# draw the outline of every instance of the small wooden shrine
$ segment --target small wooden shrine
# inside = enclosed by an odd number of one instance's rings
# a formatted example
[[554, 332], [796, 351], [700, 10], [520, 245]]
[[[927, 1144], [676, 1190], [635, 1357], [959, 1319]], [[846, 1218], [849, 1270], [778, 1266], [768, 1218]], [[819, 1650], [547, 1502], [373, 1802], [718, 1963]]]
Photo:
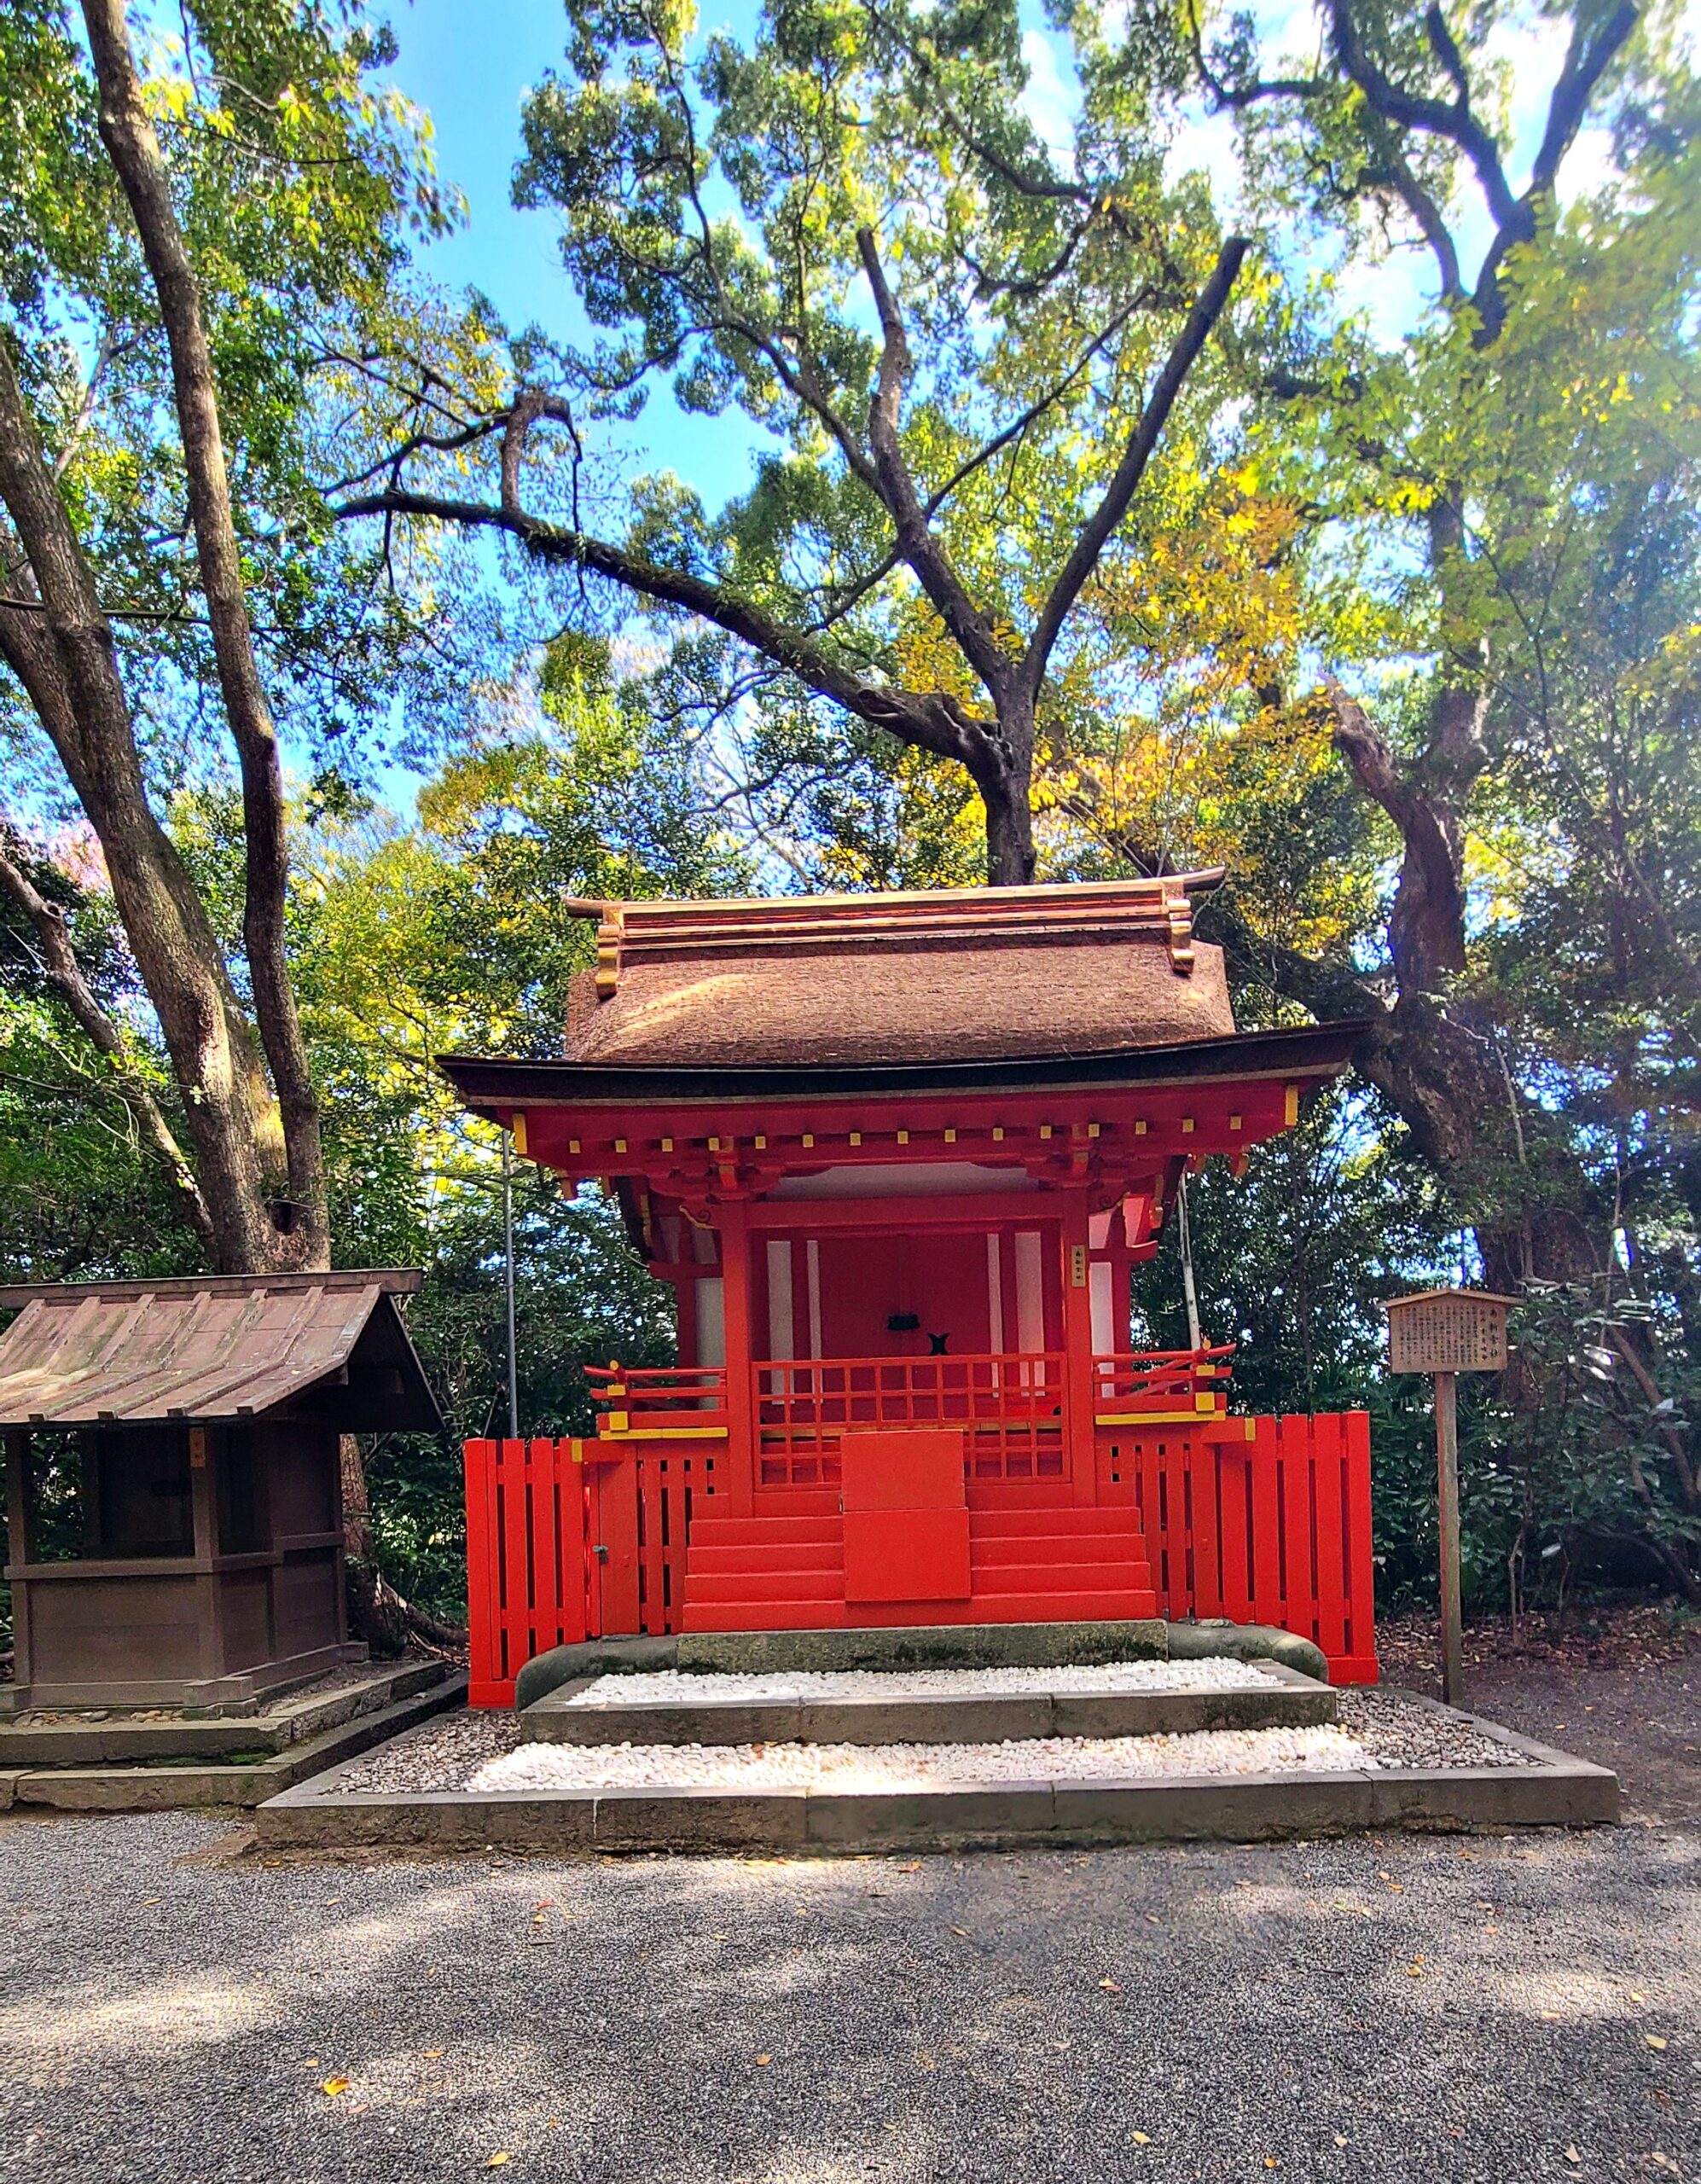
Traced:
[[[443, 1422], [396, 1303], [421, 1285], [415, 1270], [370, 1270], [0, 1288], [0, 1305], [23, 1307], [0, 1339], [0, 1421], [7, 1452], [9, 1564], [15, 1630], [15, 1682], [3, 1691], [10, 1709], [237, 1705], [366, 1653], [348, 1640], [340, 1436], [371, 1430], [440, 1430]], [[76, 1485], [76, 1551], [62, 1560], [37, 1560], [40, 1470], [53, 1438]]]
[[512, 1128], [517, 1149], [559, 1174], [568, 1194], [594, 1178], [616, 1192], [634, 1241], [678, 1298], [679, 1367], [595, 1374], [603, 1417], [588, 1463], [691, 1461], [682, 1600], [650, 1603], [644, 1627], [703, 1629], [1150, 1617], [1158, 1602], [1134, 1485], [1131, 1436], [1251, 1438], [1227, 1409], [1229, 1349], [1136, 1353], [1129, 1342], [1129, 1267], [1152, 1254], [1184, 1171], [1215, 1153], [1233, 1160], [1295, 1122], [1308, 1093], [1343, 1068], [1358, 1025], [1236, 1033], [1220, 950], [1194, 938], [1191, 902], [1223, 876], [1211, 872], [1123, 883], [807, 898], [575, 904], [599, 917], [596, 967], [574, 984], [562, 1060], [450, 1058], [443, 1065], [470, 1107]]

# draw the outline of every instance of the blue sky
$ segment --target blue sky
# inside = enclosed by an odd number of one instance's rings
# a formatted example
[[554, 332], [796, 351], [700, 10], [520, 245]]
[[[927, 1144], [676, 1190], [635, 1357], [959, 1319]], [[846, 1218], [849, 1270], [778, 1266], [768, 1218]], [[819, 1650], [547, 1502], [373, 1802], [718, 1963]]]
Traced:
[[[440, 174], [463, 192], [468, 206], [467, 225], [427, 253], [428, 269], [447, 285], [474, 284], [490, 295], [510, 325], [537, 321], [558, 334], [583, 332], [556, 252], [552, 215], [515, 211], [509, 198], [525, 95], [562, 55], [566, 20], [561, 0], [395, 0], [392, 18], [401, 50], [393, 80], [433, 121]], [[627, 450], [636, 468], [675, 468], [715, 508], [745, 482], [756, 434], [734, 412], [713, 423], [681, 416], [664, 398], [653, 398]], [[1513, 115], [1522, 154], [1532, 148], [1564, 52], [1561, 29], [1533, 10], [1521, 21], [1504, 24], [1495, 39], [1514, 70]], [[1045, 31], [1040, 0], [1023, 0], [1024, 48], [1032, 78], [1025, 104], [1037, 131], [1066, 163], [1076, 98], [1065, 44]], [[1399, 336], [1418, 308], [1426, 264], [1414, 253], [1364, 274], [1361, 301], [1385, 335]], [[1180, 132], [1171, 164], [1205, 168], [1222, 183], [1234, 172], [1233, 123], [1200, 113]], [[1254, 11], [1269, 49], [1304, 53], [1318, 36], [1311, 0], [1259, 0]], [[1562, 175], [1562, 195], [1586, 187], [1601, 164], [1605, 138], [1585, 131]], [[700, 29], [750, 32], [757, 0], [704, 0]], [[1467, 255], [1488, 239], [1481, 212], [1460, 222]], [[1701, 0], [1688, 0], [1691, 13], [1701, 16]]]
[[[427, 269], [444, 284], [476, 286], [490, 296], [510, 326], [536, 322], [558, 334], [583, 332], [557, 253], [554, 215], [515, 210], [510, 198], [511, 179], [520, 147], [520, 111], [526, 93], [563, 55], [566, 14], [560, 0], [398, 0], [391, 16], [401, 50], [392, 80], [433, 119], [438, 171], [467, 200], [468, 223], [427, 253]], [[753, 438], [734, 414], [709, 425], [701, 417], [687, 420], [665, 401], [653, 398], [635, 437], [641, 468], [676, 469], [715, 507], [745, 483]], [[704, 10], [705, 27], [746, 28], [754, 19], [754, 8], [715, 9]]]

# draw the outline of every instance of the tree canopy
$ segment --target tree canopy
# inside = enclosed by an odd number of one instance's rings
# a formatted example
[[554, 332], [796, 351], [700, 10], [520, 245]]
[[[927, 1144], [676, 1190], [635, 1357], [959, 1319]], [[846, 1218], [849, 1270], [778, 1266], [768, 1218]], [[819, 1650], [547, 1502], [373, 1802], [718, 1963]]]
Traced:
[[[1673, 1583], [1701, 1568], [1697, 1044], [1701, 1017], [1701, 554], [1695, 309], [1701, 239], [1701, 87], [1673, 8], [1323, 0], [1274, 47], [1268, 18], [1184, 0], [1097, 5], [772, 0], [737, 35], [635, 0], [570, 0], [560, 65], [531, 89], [514, 149], [515, 203], [556, 222], [565, 308], [530, 326], [433, 283], [427, 244], [459, 214], [405, 100], [406, 49], [359, 0], [154, 10], [20, 0], [1, 15], [0, 583], [0, 1252], [20, 1275], [404, 1257], [437, 1269], [424, 1314], [465, 1425], [496, 1400], [491, 1134], [459, 1118], [431, 1064], [453, 1044], [549, 1052], [582, 937], [554, 897], [997, 882], [1229, 866], [1200, 923], [1227, 950], [1241, 1022], [1358, 1021], [1356, 1079], [1292, 1141], [1197, 1188], [1200, 1284], [1262, 1403], [1373, 1401], [1396, 1471], [1411, 1421], [1378, 1381], [1378, 1299], [1405, 1283], [1462, 1269], [1524, 1294], [1528, 1366], [1472, 1409], [1483, 1571], [1516, 1548], [1642, 1554]], [[521, 1211], [553, 1362], [529, 1385], [540, 1420], [577, 1419], [573, 1357], [668, 1339], [607, 1209], [525, 1188]], [[749, 440], [749, 476], [724, 499], [638, 451], [657, 418]], [[438, 1550], [399, 1455], [385, 1488], [421, 1571]], [[1160, 1339], [1176, 1306], [1168, 1258], [1143, 1277], [1141, 1310]]]

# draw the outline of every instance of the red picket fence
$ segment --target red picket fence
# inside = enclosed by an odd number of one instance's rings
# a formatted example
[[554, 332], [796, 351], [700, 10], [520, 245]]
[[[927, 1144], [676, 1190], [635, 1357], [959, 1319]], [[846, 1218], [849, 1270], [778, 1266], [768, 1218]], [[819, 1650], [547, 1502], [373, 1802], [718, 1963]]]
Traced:
[[1220, 1617], [1277, 1626], [1314, 1641], [1329, 1659], [1332, 1680], [1338, 1684], [1375, 1682], [1368, 1414], [1355, 1413], [1254, 1417], [1249, 1440], [1204, 1439], [1179, 1428], [1099, 1428], [1100, 1495], [1106, 1506], [1132, 1500], [1140, 1513], [1162, 1612], [1170, 1619]]
[[[1375, 1681], [1367, 1417], [1356, 1413], [1255, 1418], [1246, 1441], [1207, 1439], [1181, 1426], [1098, 1430], [1099, 1495], [1107, 1508], [1132, 1501], [1141, 1513], [1161, 1612], [1170, 1618], [1216, 1616], [1275, 1625], [1313, 1640], [1327, 1655], [1336, 1683]], [[683, 1594], [686, 1538], [694, 1502], [712, 1493], [715, 1456], [680, 1442], [472, 1441], [465, 1443], [472, 1705], [511, 1705], [517, 1670], [537, 1652], [589, 1636], [676, 1631]]]

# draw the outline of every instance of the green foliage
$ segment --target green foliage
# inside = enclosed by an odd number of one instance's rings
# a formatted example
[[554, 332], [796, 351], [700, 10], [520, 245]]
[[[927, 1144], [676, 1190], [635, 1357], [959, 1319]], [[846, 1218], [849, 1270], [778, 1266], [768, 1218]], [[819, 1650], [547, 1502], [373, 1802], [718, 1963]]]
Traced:
[[[1042, 868], [1057, 878], [1227, 863], [1243, 1023], [1293, 1020], [1284, 950], [1379, 997], [1391, 991], [1390, 817], [1355, 786], [1309, 693], [1323, 673], [1364, 697], [1402, 778], [1453, 813], [1466, 892], [1464, 966], [1448, 989], [1494, 1060], [1516, 1129], [1445, 1185], [1386, 1104], [1357, 1089], [1325, 1100], [1235, 1180], [1213, 1165], [1192, 1186], [1192, 1230], [1206, 1334], [1235, 1340], [1237, 1400], [1373, 1413], [1377, 1550], [1390, 1599], [1432, 1584], [1434, 1440], [1426, 1389], [1381, 1370], [1381, 1303], [1470, 1268], [1472, 1220], [1570, 1223], [1587, 1279], [1531, 1287], [1506, 1386], [1467, 1381], [1460, 1399], [1466, 1583], [1479, 1606], [1591, 1570], [1691, 1583], [1701, 1551], [1701, 1168], [1692, 1124], [1701, 1028], [1701, 96], [1668, 10], [1651, 9], [1591, 107], [1588, 186], [1536, 204], [1482, 289], [1478, 264], [1447, 281], [1400, 166], [1460, 235], [1483, 219], [1481, 174], [1459, 147], [1389, 129], [1325, 43], [1292, 60], [1259, 51], [1258, 20], [1152, 1], [1054, 9], [1054, 48], [1076, 98], [1066, 143], [1036, 122], [1014, 0], [938, 8], [774, 0], [739, 38], [635, 0], [572, 0], [566, 62], [526, 107], [520, 201], [557, 212], [564, 268], [594, 331], [581, 353], [510, 341], [479, 299], [434, 295], [409, 253], [454, 215], [415, 117], [378, 88], [390, 51], [359, 8], [281, 0], [141, 11], [149, 97], [179, 193], [212, 333], [263, 666], [300, 779], [290, 950], [326, 1114], [336, 1256], [428, 1269], [414, 1325], [458, 1435], [505, 1411], [495, 1134], [465, 1119], [433, 1065], [455, 1048], [549, 1054], [591, 944], [561, 897], [962, 884], [976, 876], [979, 815], [961, 770], [853, 725], [723, 633], [673, 617], [657, 631], [576, 577], [553, 602], [553, 642], [521, 658], [540, 602], [423, 525], [383, 540], [334, 522], [420, 433], [456, 491], [496, 452], [489, 421], [519, 374], [572, 394], [576, 427], [527, 488], [577, 512], [581, 488], [611, 498], [625, 543], [814, 633], [859, 678], [977, 700], [936, 605], [888, 556], [890, 525], [853, 453], [877, 381], [878, 330], [855, 233], [866, 224], [900, 302], [913, 355], [899, 443], [999, 642], [1014, 648], [1100, 493], [1232, 206], [1259, 241], [1209, 353], [1056, 655], [1040, 709]], [[60, 0], [0, 9], [0, 305], [106, 597], [143, 729], [149, 785], [239, 966], [241, 840], [183, 523], [168, 363], [132, 232], [100, 148], [87, 66]], [[199, 1263], [162, 1173], [0, 909], [0, 1266], [21, 1277], [187, 1270]], [[668, 1354], [665, 1315], [615, 1211], [566, 1205], [522, 1163], [517, 1178], [522, 1414], [530, 1430], [582, 1430], [580, 1363]], [[372, 1453], [375, 1517], [403, 1589], [450, 1610], [460, 1580], [459, 1472], [453, 1442], [381, 1440]], [[671, 474], [611, 487], [595, 435], [676, 400], [694, 417], [737, 414], [763, 450], [744, 491], [705, 507], [696, 480]], [[29, 862], [64, 903], [81, 963], [173, 1116], [145, 1002], [78, 835]], [[1448, 69], [1418, 12], [1355, 9], [1367, 53], [1408, 91], [1445, 100]], [[1446, 17], [1510, 162], [1509, 8]], [[8, 787], [45, 825], [73, 814], [15, 691], [0, 684]], [[1305, 98], [1225, 108], [1207, 158], [1190, 146], [1201, 61], [1221, 89], [1257, 72], [1319, 78]], [[1175, 1225], [1136, 1282], [1141, 1333], [1186, 1341]], [[414, 814], [398, 821], [370, 799], [398, 729], [415, 754], [444, 737]], [[1437, 707], [1469, 688], [1466, 729], [1437, 744]], [[1550, 10], [1532, 55], [1597, 15]]]

